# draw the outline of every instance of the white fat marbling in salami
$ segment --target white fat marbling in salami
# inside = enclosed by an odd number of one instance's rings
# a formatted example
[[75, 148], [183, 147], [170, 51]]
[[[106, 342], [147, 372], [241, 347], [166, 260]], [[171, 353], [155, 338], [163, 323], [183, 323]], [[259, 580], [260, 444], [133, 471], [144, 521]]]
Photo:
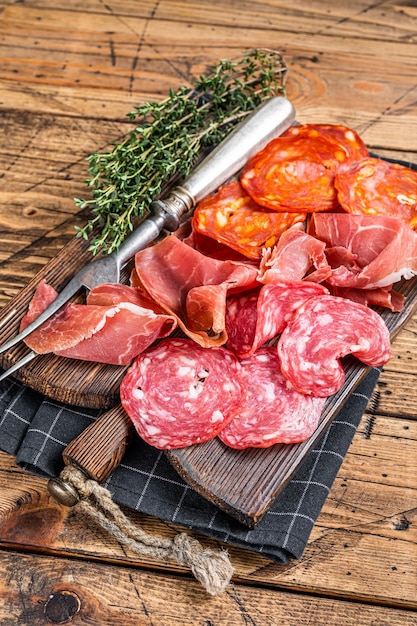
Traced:
[[277, 443], [296, 443], [306, 440], [314, 432], [317, 427], [326, 398], [314, 397], [299, 393], [289, 386], [281, 372], [276, 348], [270, 347], [263, 347], [250, 357], [241, 361], [243, 380], [247, 388], [247, 396], [246, 403], [240, 414], [233, 419], [218, 435], [223, 442], [230, 447], [238, 449], [244, 449], [250, 447], [265, 448]]
[[329, 293], [324, 285], [304, 281], [264, 284], [260, 289], [244, 294], [237, 294], [228, 298], [226, 309], [226, 330], [228, 338], [227, 347], [231, 350], [240, 358], [245, 358], [255, 353], [258, 348], [281, 333], [291, 318], [295, 310], [311, 297]]
[[160, 449], [175, 449], [206, 441], [216, 436], [220, 431], [241, 409], [245, 401], [246, 390], [242, 380], [240, 363], [232, 353], [222, 347], [204, 348], [189, 339], [171, 339], [162, 341], [140, 355], [129, 369], [120, 387], [121, 402], [140, 436], [149, 444]]
[[343, 298], [330, 295], [312, 298], [299, 308], [281, 335], [278, 345], [278, 352], [282, 372], [294, 388], [302, 393], [323, 397], [335, 394], [344, 385], [345, 373], [339, 358], [348, 354], [352, 354], [365, 364], [372, 366], [380, 366], [387, 362], [391, 355], [391, 348], [389, 332], [383, 320], [376, 312], [364, 305]]

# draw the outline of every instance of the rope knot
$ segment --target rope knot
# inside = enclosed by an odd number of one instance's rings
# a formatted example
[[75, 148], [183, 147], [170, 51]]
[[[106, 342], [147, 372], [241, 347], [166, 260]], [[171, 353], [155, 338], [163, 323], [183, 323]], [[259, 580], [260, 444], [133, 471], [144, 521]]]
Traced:
[[196, 578], [206, 589], [212, 595], [216, 595], [224, 591], [229, 583], [233, 573], [233, 567], [226, 551], [216, 552], [209, 548], [203, 548], [199, 542], [185, 533], [180, 533], [173, 538], [172, 543], [172, 550], [173, 556], [180, 564], [187, 565], [191, 570]]
[[65, 480], [71, 483], [76, 489], [79, 493], [82, 498], [87, 498], [93, 494], [95, 489], [94, 481], [90, 479], [80, 470], [76, 467], [72, 465], [67, 465], [61, 472], [60, 477]]
[[195, 539], [184, 533], [177, 534], [172, 540], [148, 534], [129, 520], [118, 506], [112, 499], [111, 493], [97, 482], [89, 478], [78, 468], [70, 465], [65, 467], [60, 474], [60, 478], [72, 484], [82, 498], [78, 505], [122, 544], [139, 554], [144, 554], [164, 561], [168, 558], [174, 559], [181, 565], [189, 567], [197, 580], [203, 585], [209, 594], [216, 595], [224, 591], [231, 579], [233, 572], [233, 567], [225, 550], [217, 552], [209, 548], [205, 548]]

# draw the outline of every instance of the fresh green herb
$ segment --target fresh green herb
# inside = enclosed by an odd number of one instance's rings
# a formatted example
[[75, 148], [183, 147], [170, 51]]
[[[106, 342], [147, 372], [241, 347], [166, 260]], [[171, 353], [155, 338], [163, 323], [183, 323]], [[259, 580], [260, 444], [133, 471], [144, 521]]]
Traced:
[[78, 236], [91, 240], [90, 250], [95, 254], [99, 252], [110, 253], [118, 248], [127, 234], [147, 212], [150, 202], [162, 194], [170, 183], [185, 178], [204, 152], [219, 143], [239, 121], [270, 96], [284, 94], [287, 68], [280, 54], [272, 50], [258, 49], [250, 52], [239, 60], [224, 60], [190, 86], [184, 86], [170, 93], [161, 103], [149, 102], [137, 107], [127, 116], [136, 126], [123, 141], [112, 144], [112, 150], [101, 153], [94, 153], [88, 158], [90, 178], [86, 181], [91, 190], [92, 199], [74, 199], [79, 208], [91, 208], [90, 218], [84, 227], [76, 227]]

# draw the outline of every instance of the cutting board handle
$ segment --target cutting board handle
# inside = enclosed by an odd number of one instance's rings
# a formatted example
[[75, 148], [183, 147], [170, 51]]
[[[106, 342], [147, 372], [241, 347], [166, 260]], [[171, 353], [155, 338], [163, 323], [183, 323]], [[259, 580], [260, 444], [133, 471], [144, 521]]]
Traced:
[[[72, 465], [83, 471], [86, 476], [100, 483], [104, 482], [121, 462], [133, 430], [133, 425], [122, 406], [118, 404], [98, 418], [67, 446], [63, 452], [64, 463], [68, 466]], [[49, 480], [48, 489], [52, 496], [62, 504], [69, 506], [75, 505], [80, 499], [72, 484], [60, 477]]]

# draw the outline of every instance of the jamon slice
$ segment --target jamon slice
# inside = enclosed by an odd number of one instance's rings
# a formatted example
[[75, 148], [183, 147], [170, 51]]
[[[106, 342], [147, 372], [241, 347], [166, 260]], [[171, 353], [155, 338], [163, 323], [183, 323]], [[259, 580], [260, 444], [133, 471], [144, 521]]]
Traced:
[[227, 347], [235, 353], [240, 358], [251, 356], [262, 345], [282, 332], [296, 310], [308, 299], [314, 296], [327, 294], [328, 290], [320, 284], [299, 281], [292, 283], [281, 283], [264, 285], [259, 289], [246, 294], [237, 294], [227, 299], [226, 320], [226, 329], [228, 337]]
[[380, 366], [386, 363], [391, 355], [390, 334], [382, 318], [374, 311], [363, 305], [338, 297], [325, 295], [312, 298], [299, 308], [281, 335], [278, 345], [278, 353], [282, 372], [296, 391], [318, 397], [326, 397], [334, 394], [344, 385], [345, 373], [339, 358], [351, 353], [364, 363], [371, 366]]
[[281, 373], [276, 349], [271, 347], [265, 347], [259, 349], [254, 355], [241, 361], [243, 381], [247, 388], [247, 397], [245, 406], [242, 410], [226, 427], [222, 429], [218, 436], [227, 446], [238, 449], [244, 449], [250, 447], [265, 448], [277, 443], [297, 443], [305, 440], [314, 432], [317, 427], [326, 398], [316, 398], [299, 393], [288, 386], [287, 381]]
[[326, 255], [332, 270], [327, 280], [329, 284], [341, 287], [372, 289], [390, 286], [402, 278], [409, 279], [417, 273], [417, 233], [408, 227], [401, 218], [379, 215], [374, 216], [364, 215], [353, 215], [345, 213], [313, 214], [309, 227], [309, 233], [326, 244]]
[[[159, 311], [154, 304], [151, 308], [148, 298], [141, 296], [140, 292], [130, 287], [118, 284], [100, 285], [88, 294], [86, 304], [68, 304], [26, 338], [25, 342], [31, 349], [40, 354], [51, 353], [61, 356], [77, 359], [117, 365], [127, 365], [141, 352], [157, 339], [169, 335], [176, 326], [175, 318]], [[30, 304], [28, 314], [22, 319], [21, 328], [23, 328], [39, 315], [57, 296], [57, 292], [50, 286], [41, 281]]]
[[245, 401], [246, 390], [241, 377], [241, 367], [239, 361], [232, 353], [221, 347], [206, 349], [188, 339], [171, 339], [162, 341], [139, 356], [129, 369], [122, 382], [120, 390], [122, 404], [133, 423], [139, 435], [149, 444], [160, 449], [175, 449], [206, 441], [216, 436], [220, 431], [241, 409]]
[[258, 281], [266, 284], [284, 281], [300, 281], [308, 275], [309, 280], [320, 282], [327, 279], [331, 272], [325, 253], [326, 244], [304, 231], [303, 227], [297, 224], [283, 233], [275, 248], [264, 250], [259, 268]]
[[339, 296], [367, 306], [378, 306], [387, 308], [394, 312], [401, 312], [404, 308], [404, 295], [397, 292], [390, 287], [384, 287], [373, 289], [346, 288], [334, 286], [329, 286], [329, 290], [332, 295]]
[[257, 268], [252, 265], [228, 260], [223, 261], [207, 257], [192, 248], [174, 236], [168, 236], [160, 242], [137, 253], [135, 259], [136, 272], [140, 281], [146, 290], [159, 306], [169, 315], [175, 316], [179, 325], [185, 334], [204, 347], [217, 346], [224, 344], [227, 338], [225, 324], [226, 297], [230, 294], [252, 289], [256, 286]]

